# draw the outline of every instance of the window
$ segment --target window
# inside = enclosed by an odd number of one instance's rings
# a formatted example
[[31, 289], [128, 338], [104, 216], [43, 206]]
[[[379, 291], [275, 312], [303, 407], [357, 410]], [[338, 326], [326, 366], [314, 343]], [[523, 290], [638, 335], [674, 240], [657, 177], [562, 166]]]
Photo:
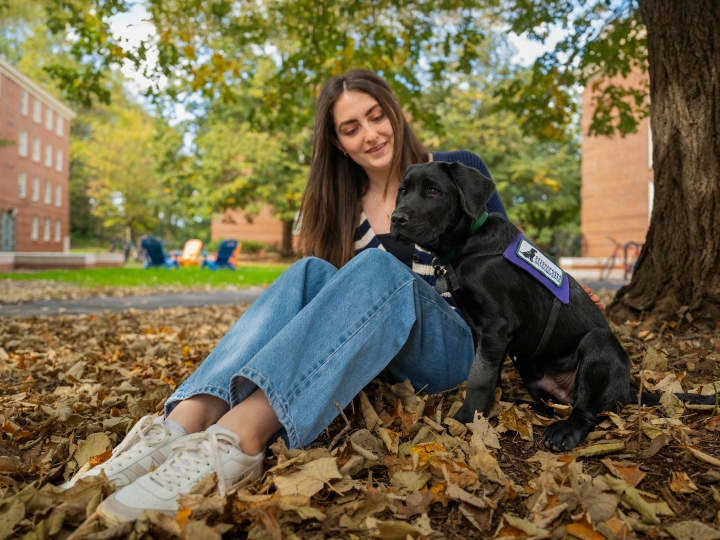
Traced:
[[63, 168], [63, 154], [62, 150], [57, 150], [56, 157], [56, 171], [58, 172], [62, 172]]
[[27, 157], [28, 153], [28, 135], [26, 131], [20, 131], [19, 135], [18, 148], [18, 152], [20, 157]]
[[39, 196], [40, 182], [38, 177], [34, 177], [33, 176], [31, 190], [32, 188], [31, 195], [31, 200], [34, 201], [39, 201]]
[[52, 167], [53, 161], [53, 149], [51, 144], [47, 144], [45, 150], [45, 166], [48, 167]]
[[44, 220], [44, 230], [43, 239], [45, 242], [49, 242], [51, 238], [51, 220], [48, 216]]
[[18, 176], [18, 197], [22, 199], [26, 198], [26, 193], [27, 189], [26, 182], [27, 176], [25, 172], [21, 172]]
[[57, 207], [61, 207], [62, 203], [62, 188], [61, 184], [56, 186], [55, 201], [55, 206]]
[[32, 156], [32, 160], [35, 162], [39, 163], [41, 158], [41, 142], [39, 138], [35, 138], [33, 142]]
[[27, 116], [29, 111], [29, 94], [26, 90], [22, 90], [21, 97], [21, 104], [20, 111], [23, 116]]
[[63, 136], [64, 132], [64, 118], [58, 115], [57, 114], [56, 121], [56, 134], [61, 137]]
[[45, 186], [44, 195], [44, 199], [43, 203], [48, 205], [51, 204], [52, 196], [52, 185], [50, 181], [46, 181]]
[[61, 241], [62, 233], [62, 221], [59, 219], [57, 219], [55, 225], [55, 242], [59, 243]]
[[38, 240], [39, 234], [39, 217], [36, 215], [34, 215], [32, 221], [31, 236], [31, 240], [36, 241]]
[[41, 122], [42, 116], [42, 103], [36, 98], [34, 99], [33, 110], [33, 121], [38, 124], [42, 123]]
[[47, 130], [52, 131], [53, 127], [53, 110], [48, 107], [46, 107], [45, 120], [45, 126]]

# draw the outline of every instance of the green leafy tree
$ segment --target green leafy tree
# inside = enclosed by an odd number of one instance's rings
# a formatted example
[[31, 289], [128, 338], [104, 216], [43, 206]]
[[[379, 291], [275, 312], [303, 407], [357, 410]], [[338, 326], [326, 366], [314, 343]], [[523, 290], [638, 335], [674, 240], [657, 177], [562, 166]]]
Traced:
[[88, 180], [87, 194], [93, 202], [92, 213], [101, 218], [106, 228], [122, 230], [127, 241], [134, 239], [138, 233], [152, 231], [157, 224], [157, 217], [163, 206], [163, 192], [155, 175], [155, 161], [151, 150], [153, 138], [153, 120], [140, 106], [130, 102], [120, 91], [116, 91], [112, 104], [96, 110], [87, 122], [87, 137], [71, 140], [71, 153], [83, 163]]
[[[253, 78], [259, 62], [271, 56], [277, 67], [257, 117], [271, 118], [289, 133], [308, 126], [312, 113], [307, 105], [327, 76], [361, 65], [378, 71], [387, 77], [415, 120], [431, 126], [439, 117], [422, 102], [425, 80], [440, 81], [450, 73], [473, 71], [483, 36], [477, 16], [482, 9], [508, 24], [511, 30], [544, 41], [553, 25], [567, 29], [567, 37], [535, 62], [532, 76], [500, 88], [504, 106], [514, 111], [523, 129], [545, 139], [563, 139], [577, 112], [572, 90], [599, 69], [607, 79], [649, 66], [649, 108], [653, 130], [655, 175], [655, 214], [631, 284], [620, 291], [611, 313], [620, 318], [646, 311], [654, 320], [689, 311], [696, 317], [720, 320], [720, 251], [715, 231], [720, 230], [719, 152], [717, 147], [720, 94], [718, 87], [720, 4], [716, 0], [594, 0], [582, 3], [572, 0], [479, 0], [468, 2], [356, 2], [312, 3], [305, 0], [268, 0], [256, 2], [193, 1], [180, 3], [152, 0], [148, 3], [157, 32], [158, 63], [154, 69], [168, 81], [164, 92], [174, 98], [188, 91], [204, 96], [236, 97], [233, 87]], [[95, 61], [77, 69], [48, 66], [63, 88], [82, 99], [107, 98], [98, 88], [103, 69], [126, 58], [143, 67], [149, 43], [126, 53], [110, 35], [106, 18], [129, 7], [119, 0], [81, 0], [72, 3], [50, 0], [48, 24], [56, 33], [73, 32], [76, 37], [71, 51], [79, 58], [90, 55]], [[631, 132], [648, 108], [645, 90], [615, 84], [597, 88], [600, 93], [591, 129], [592, 133]]]
[[[547, 138], [556, 138], [573, 122], [577, 106], [569, 97], [573, 85], [585, 83], [598, 72], [604, 76], [595, 87], [598, 96], [590, 132], [595, 134], [628, 133], [635, 131], [638, 120], [649, 113], [653, 137], [654, 198], [653, 218], [631, 283], [619, 291], [609, 314], [620, 321], [643, 312], [649, 321], [661, 321], [691, 312], [690, 320], [720, 321], [720, 211], [720, 152], [717, 142], [720, 138], [720, 88], [717, 83], [720, 78], [720, 3], [712, 0], [623, 0], [617, 3], [598, 0], [581, 4], [567, 0], [537, 2], [492, 0], [493, 7], [509, 22], [511, 29], [543, 41], [551, 24], [569, 29], [566, 37], [551, 51], [537, 58], [530, 81], [519, 79], [502, 90], [503, 103], [518, 114], [525, 130]], [[649, 90], [619, 83], [606, 84], [637, 69], [649, 71]]]

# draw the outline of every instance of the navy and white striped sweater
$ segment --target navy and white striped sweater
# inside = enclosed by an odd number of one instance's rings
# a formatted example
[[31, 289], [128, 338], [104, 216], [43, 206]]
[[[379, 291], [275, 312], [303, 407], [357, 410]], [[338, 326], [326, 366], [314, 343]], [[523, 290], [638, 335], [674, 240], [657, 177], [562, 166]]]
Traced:
[[[433, 153], [433, 161], [450, 162], [458, 161], [477, 170], [489, 178], [490, 173], [480, 157], [468, 151], [455, 151], [453, 152], [439, 152]], [[374, 248], [386, 250], [372, 229], [364, 213], [361, 213], [359, 225], [355, 233], [355, 255], [367, 249]], [[435, 288], [436, 279], [432, 262], [434, 258], [433, 254], [415, 245], [412, 266], [412, 270]], [[504, 206], [496, 190], [486, 205], [489, 212], [497, 212], [508, 218]], [[441, 295], [454, 307], [450, 293], [445, 293]]]

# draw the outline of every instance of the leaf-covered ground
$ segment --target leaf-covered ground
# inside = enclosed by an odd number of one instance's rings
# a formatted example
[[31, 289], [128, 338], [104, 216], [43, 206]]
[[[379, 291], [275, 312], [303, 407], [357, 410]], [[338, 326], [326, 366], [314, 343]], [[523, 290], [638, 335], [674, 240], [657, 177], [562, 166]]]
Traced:
[[[549, 421], [525, 409], [498, 402], [489, 421], [481, 417], [465, 426], [451, 419], [462, 398], [462, 390], [429, 396], [405, 383], [391, 385], [378, 378], [363, 391], [318, 439], [305, 450], [288, 450], [280, 441], [271, 447], [262, 482], [233, 491], [225, 500], [213, 492], [212, 478], [180, 501], [181, 509], [176, 519], [150, 511], [135, 523], [107, 530], [93, 511], [114, 488], [101, 478], [62, 492], [52, 487], [73, 475], [81, 467], [101, 463], [137, 420], [145, 414], [158, 412], [174, 388], [186, 379], [245, 309], [241, 307], [217, 307], [23, 319], [0, 318], [0, 538], [221, 538], [387, 538], [634, 538], [720, 539], [720, 421], [713, 410], [685, 407], [668, 394], [658, 409], [628, 407], [618, 415], [609, 414], [581, 447], [569, 454], [550, 454], [540, 443], [543, 428]], [[681, 316], [653, 332], [633, 322], [613, 328], [634, 361], [633, 377], [655, 391], [681, 390], [715, 395], [720, 346], [720, 331], [699, 331]], [[522, 397], [523, 387], [509, 361], [502, 378], [504, 396]], [[557, 406], [560, 417], [568, 412]]]

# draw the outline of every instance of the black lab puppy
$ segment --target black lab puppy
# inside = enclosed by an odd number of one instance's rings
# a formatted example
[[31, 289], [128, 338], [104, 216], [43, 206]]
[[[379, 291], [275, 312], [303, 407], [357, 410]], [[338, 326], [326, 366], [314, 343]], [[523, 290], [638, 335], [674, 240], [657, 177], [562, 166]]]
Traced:
[[[413, 242], [438, 255], [445, 269], [438, 268], [438, 291], [447, 286], [472, 329], [476, 347], [475, 358], [468, 379], [466, 400], [454, 418], [462, 422], [472, 422], [475, 410], [488, 415], [494, 400], [494, 391], [505, 356], [510, 355], [529, 393], [537, 400], [552, 400], [573, 406], [570, 417], [546, 427], [543, 438], [545, 445], [555, 451], [569, 450], [584, 440], [598, 422], [597, 414], [637, 401], [637, 389], [630, 386], [630, 362], [626, 352], [615, 337], [603, 315], [577, 282], [552, 263], [509, 222], [498, 214], [487, 215], [485, 205], [495, 188], [494, 183], [476, 170], [457, 163], [434, 162], [409, 167], [398, 190], [396, 207], [391, 219], [391, 233], [394, 240]], [[679, 394], [680, 399], [714, 403], [714, 396]], [[659, 402], [659, 395], [643, 393], [643, 401], [651, 405]]]

